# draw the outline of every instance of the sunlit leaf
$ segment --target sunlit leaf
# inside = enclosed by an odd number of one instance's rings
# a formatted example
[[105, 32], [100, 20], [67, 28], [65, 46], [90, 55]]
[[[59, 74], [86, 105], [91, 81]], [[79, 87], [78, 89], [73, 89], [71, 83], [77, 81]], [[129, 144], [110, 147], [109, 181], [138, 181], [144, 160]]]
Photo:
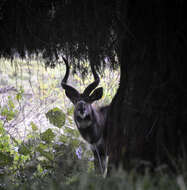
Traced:
[[74, 106], [71, 107], [67, 109], [67, 114], [72, 116], [74, 111]]
[[32, 128], [33, 131], [37, 131], [38, 129], [37, 125], [33, 122], [30, 123], [30, 124]]
[[13, 111], [13, 110], [6, 107], [4, 107], [1, 112], [1, 115], [7, 118], [5, 119], [8, 121], [9, 121], [13, 119], [15, 117], [16, 113], [16, 112]]
[[16, 95], [16, 99], [18, 102], [22, 99], [24, 90], [23, 89], [21, 86], [20, 89], [18, 93]]
[[8, 104], [10, 108], [10, 109], [14, 109], [15, 107], [15, 106], [10, 96], [8, 99]]
[[40, 146], [38, 148], [37, 146], [37, 151], [41, 153], [40, 154], [49, 160], [53, 161], [54, 157], [52, 153], [48, 151], [43, 150]]

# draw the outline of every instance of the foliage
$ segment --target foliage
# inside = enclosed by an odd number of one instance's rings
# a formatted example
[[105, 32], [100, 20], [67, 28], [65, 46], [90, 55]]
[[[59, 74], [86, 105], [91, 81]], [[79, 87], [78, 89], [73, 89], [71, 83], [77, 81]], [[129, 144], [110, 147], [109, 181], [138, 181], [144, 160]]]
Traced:
[[49, 119], [50, 123], [51, 123], [55, 126], [59, 128], [62, 128], [60, 127], [64, 126], [65, 122], [65, 117], [66, 117], [64, 113], [58, 108], [56, 108], [58, 107], [54, 108], [46, 113], [46, 117]]
[[12, 151], [11, 150], [11, 146], [9, 142], [10, 140], [8, 136], [6, 134], [5, 130], [4, 130], [2, 122], [0, 122], [0, 167], [5, 167], [11, 165], [12, 165], [13, 161]]
[[[8, 183], [13, 184], [21, 185], [25, 183], [32, 182], [41, 178], [41, 179], [45, 176], [58, 176], [60, 180], [66, 179], [73, 175], [82, 171], [86, 171], [87, 166], [89, 161], [89, 157], [85, 154], [83, 158], [76, 154], [76, 147], [79, 148], [85, 149], [85, 145], [78, 139], [74, 139], [79, 137], [75, 130], [67, 128], [63, 125], [65, 124], [65, 115], [61, 110], [56, 108], [49, 111], [46, 115], [51, 122], [55, 118], [54, 124], [57, 126], [57, 130], [49, 128], [42, 132], [39, 131], [39, 127], [33, 122], [30, 123], [31, 129], [30, 133], [28, 133], [26, 138], [23, 141], [16, 139], [6, 130], [9, 126], [11, 121], [17, 116], [18, 112], [15, 105], [17, 103], [14, 101], [21, 103], [23, 98], [22, 95], [21, 90], [13, 97], [8, 97], [7, 105], [2, 106], [0, 110], [0, 116], [4, 119], [0, 121], [0, 160], [1, 176], [0, 180], [8, 179]], [[64, 130], [64, 134], [59, 134], [59, 127], [61, 127], [64, 126]], [[59, 117], [59, 113], [63, 116], [63, 120]], [[3, 181], [0, 185], [3, 187], [3, 183], [7, 188]], [[50, 115], [49, 113], [56, 113]]]
[[[116, 13], [113, 3], [109, 1], [88, 2], [82, 1], [54, 1], [52, 4], [51, 1], [34, 1], [32, 0], [28, 2], [23, 0], [17, 2], [13, 2], [9, 0], [3, 0], [3, 3], [0, 3], [1, 14], [0, 15], [2, 27], [6, 28], [11, 34], [7, 41], [7, 33], [3, 31], [0, 31], [0, 37], [1, 41], [0, 48], [0, 54], [8, 57], [8, 56], [12, 57], [14, 53], [13, 48], [19, 53], [21, 57], [31, 56], [33, 52], [40, 54], [43, 52], [43, 56], [47, 64], [52, 67], [57, 64], [55, 57], [57, 57], [63, 50], [63, 53], [68, 52], [74, 62], [74, 69], [78, 70], [85, 68], [80, 64], [80, 60], [87, 59], [88, 55], [88, 49], [95, 49], [95, 50], [102, 61], [102, 65], [105, 65], [105, 57], [108, 57], [112, 65], [117, 64], [115, 60], [115, 52], [116, 36], [114, 32], [115, 27], [111, 28], [110, 26], [113, 26], [114, 13]], [[11, 29], [17, 28], [16, 32]], [[99, 61], [95, 61], [95, 63], [100, 63]], [[102, 6], [105, 10], [101, 9]], [[13, 14], [9, 14], [10, 11]], [[94, 54], [92, 57], [96, 57]]]

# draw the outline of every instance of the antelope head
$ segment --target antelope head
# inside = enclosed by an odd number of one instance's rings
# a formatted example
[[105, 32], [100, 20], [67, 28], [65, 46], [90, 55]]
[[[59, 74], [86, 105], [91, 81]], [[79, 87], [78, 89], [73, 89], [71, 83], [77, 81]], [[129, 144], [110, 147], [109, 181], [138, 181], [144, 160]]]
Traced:
[[83, 93], [79, 93], [76, 89], [71, 86], [67, 84], [67, 82], [69, 75], [69, 67], [67, 59], [66, 60], [63, 56], [63, 59], [66, 65], [66, 73], [61, 83], [62, 88], [66, 91], [65, 92], [66, 95], [71, 101], [74, 105], [75, 107], [74, 114], [74, 118], [78, 128], [81, 129], [81, 128], [85, 128], [90, 125], [92, 124], [92, 122], [96, 119], [92, 118], [94, 117], [93, 111], [94, 113], [94, 107], [93, 109], [92, 103], [97, 100], [101, 99], [101, 98], [103, 94], [103, 89], [102, 87], [96, 88], [98, 85], [100, 81], [100, 79], [94, 69], [93, 72], [94, 78], [95, 80], [91, 84], [87, 86]]

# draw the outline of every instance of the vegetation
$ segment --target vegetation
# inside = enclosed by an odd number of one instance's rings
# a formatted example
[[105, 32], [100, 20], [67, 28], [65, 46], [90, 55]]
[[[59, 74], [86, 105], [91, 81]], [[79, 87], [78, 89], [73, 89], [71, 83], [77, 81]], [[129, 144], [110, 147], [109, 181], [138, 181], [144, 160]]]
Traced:
[[[94, 173], [93, 156], [87, 144], [83, 141], [75, 127], [72, 116], [73, 110], [71, 103], [66, 98], [59, 84], [64, 72], [64, 68], [60, 64], [57, 68], [51, 69], [46, 69], [40, 60], [37, 65], [35, 60], [22, 60], [16, 59], [11, 62], [5, 59], [0, 59], [0, 81], [1, 79], [0, 88], [1, 95], [0, 113], [0, 189], [82, 189], [90, 190], [97, 189], [138, 189], [142, 190], [151, 189], [161, 189], [165, 190], [186, 189], [186, 182], [185, 184], [186, 175], [185, 170], [181, 170], [176, 175], [164, 173], [164, 169], [158, 169], [156, 173], [152, 174], [148, 171], [144, 174], [137, 174], [135, 169], [128, 173], [124, 172], [123, 170], [113, 171], [110, 176], [105, 179], [101, 176]], [[108, 104], [115, 93], [119, 78], [118, 71], [110, 73], [107, 69], [101, 82], [101, 86], [104, 86], [105, 92], [102, 100], [102, 104]], [[76, 84], [77, 89], [83, 89], [92, 80], [92, 76], [88, 77], [82, 82], [79, 73], [70, 78], [70, 83]]]

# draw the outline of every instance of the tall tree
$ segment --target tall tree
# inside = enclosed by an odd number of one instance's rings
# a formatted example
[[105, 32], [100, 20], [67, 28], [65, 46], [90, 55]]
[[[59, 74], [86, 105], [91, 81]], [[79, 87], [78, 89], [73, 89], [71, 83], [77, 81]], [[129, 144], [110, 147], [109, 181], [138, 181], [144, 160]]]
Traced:
[[[175, 2], [170, 2], [170, 8], [165, 2], [157, 1], [132, 1], [127, 2], [121, 2], [118, 20], [118, 29], [119, 51], [118, 55], [120, 64], [121, 72], [120, 85], [117, 94], [112, 102], [110, 116], [108, 122], [108, 127], [107, 136], [111, 162], [117, 166], [122, 162], [125, 168], [131, 168], [134, 161], [148, 161], [154, 165], [166, 163], [172, 166], [172, 162], [177, 161], [174, 159], [183, 157], [187, 147], [186, 140], [187, 131], [185, 127], [187, 119], [185, 114], [186, 96], [185, 84], [186, 78], [184, 67], [185, 67], [186, 58], [185, 54], [186, 50], [186, 45], [184, 41], [186, 38], [184, 19], [184, 8], [182, 3]], [[116, 108], [121, 108], [118, 112]]]

